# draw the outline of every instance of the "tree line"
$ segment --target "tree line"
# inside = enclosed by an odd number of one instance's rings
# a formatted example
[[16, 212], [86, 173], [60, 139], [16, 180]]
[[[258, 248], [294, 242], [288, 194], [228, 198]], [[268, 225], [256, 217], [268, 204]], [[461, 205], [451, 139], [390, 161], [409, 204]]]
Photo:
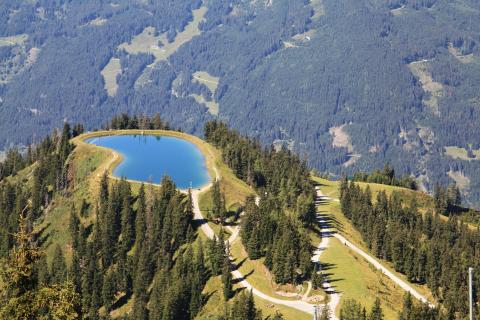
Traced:
[[[45, 253], [39, 248], [39, 235], [33, 232], [33, 225], [56, 194], [66, 190], [69, 182], [68, 177], [69, 166], [68, 159], [74, 148], [69, 139], [81, 133], [82, 127], [77, 125], [72, 129], [66, 122], [61, 133], [55, 132], [47, 137], [38, 145], [29, 147], [25, 155], [15, 150], [9, 151], [6, 160], [0, 164], [2, 175], [0, 179], [0, 280], [0, 319], [42, 319], [53, 318], [78, 319], [81, 313], [79, 298], [72, 282], [67, 279], [67, 267], [60, 247], [56, 248], [50, 268], [48, 267]], [[30, 179], [14, 179], [20, 170], [34, 164]]]
[[[397, 317], [398, 320], [446, 320], [452, 318], [447, 318], [436, 308], [431, 308], [426, 304], [413, 301], [411, 294], [408, 292], [404, 295], [402, 308]], [[381, 306], [380, 299], [376, 298], [373, 305], [369, 311], [357, 301], [354, 299], [346, 299], [342, 305], [340, 311], [340, 320], [381, 320], [385, 319], [385, 316]], [[319, 320], [328, 320], [329, 316], [321, 316]]]
[[261, 201], [259, 207], [255, 203], [254, 198], [250, 197], [247, 201], [245, 208], [245, 214], [242, 220], [241, 236], [242, 242], [250, 258], [254, 260], [265, 256], [264, 263], [272, 273], [276, 282], [281, 284], [292, 283], [296, 284], [301, 283], [313, 275], [313, 266], [311, 259], [313, 247], [306, 229], [302, 227], [300, 222], [285, 214], [274, 198], [268, 198]]
[[387, 164], [382, 170], [376, 169], [371, 173], [361, 172], [357, 172], [353, 174], [352, 180], [356, 181], [389, 185], [402, 187], [414, 190], [418, 188], [414, 177], [410, 175], [404, 175], [399, 178], [396, 177], [394, 168]]
[[195, 234], [192, 222], [193, 217], [191, 198], [180, 193], [170, 178], [164, 177], [160, 190], [146, 188], [142, 185], [136, 197], [132, 194], [129, 183], [124, 180], [110, 184], [105, 174], [102, 179], [97, 201], [90, 213], [96, 219], [91, 233], [84, 226], [76, 210], [72, 207], [70, 228], [73, 245], [73, 251], [71, 275], [77, 291], [82, 299], [82, 308], [89, 319], [100, 319], [106, 317], [112, 311], [133, 297], [133, 307], [129, 319], [193, 319], [203, 305], [204, 299], [201, 293], [209, 275], [204, 259], [203, 245], [194, 246]]
[[110, 130], [126, 130], [131, 129], [154, 130], [171, 130], [169, 123], [164, 121], [158, 113], [150, 117], [145, 115], [135, 115], [131, 116], [126, 113], [121, 114], [113, 117], [106, 126], [105, 129]]

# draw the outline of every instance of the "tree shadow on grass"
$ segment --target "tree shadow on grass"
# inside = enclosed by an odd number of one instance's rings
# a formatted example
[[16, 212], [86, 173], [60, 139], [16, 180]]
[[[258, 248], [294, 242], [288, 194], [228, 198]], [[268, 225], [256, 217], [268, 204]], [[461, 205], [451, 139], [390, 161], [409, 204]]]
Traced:
[[128, 293], [119, 298], [112, 306], [111, 310], [115, 310], [120, 308], [125, 305], [129, 301], [132, 296], [132, 292]]
[[219, 290], [214, 290], [214, 291], [201, 295], [203, 296], [202, 301], [202, 306], [206, 305], [211, 297]]
[[236, 259], [232, 261], [232, 269], [234, 270], [238, 270], [244, 263], [247, 259], [248, 258], [246, 258], [242, 259], [239, 263], [235, 263]]
[[344, 231], [344, 227], [342, 222], [341, 222], [332, 214], [326, 213], [326, 211], [321, 211], [317, 213], [317, 220], [319, 223], [321, 228], [328, 229], [334, 229], [340, 232]]
[[251, 275], [255, 272], [254, 271], [253, 268], [251, 271], [246, 274], [245, 273], [242, 277], [233, 279], [232, 282], [234, 284], [240, 283], [241, 281], [245, 280]]
[[239, 293], [240, 293], [248, 288], [244, 287], [239, 287], [235, 289], [234, 288], [233, 296], [235, 296]]
[[47, 232], [47, 230], [51, 224], [52, 223], [47, 223], [45, 226], [38, 231], [36, 233], [36, 240], [39, 247], [43, 247], [49, 239], [49, 235]]
[[204, 219], [195, 219], [192, 221], [192, 225], [195, 231], [197, 231], [202, 225], [207, 223], [208, 222], [207, 219], [203, 218]]

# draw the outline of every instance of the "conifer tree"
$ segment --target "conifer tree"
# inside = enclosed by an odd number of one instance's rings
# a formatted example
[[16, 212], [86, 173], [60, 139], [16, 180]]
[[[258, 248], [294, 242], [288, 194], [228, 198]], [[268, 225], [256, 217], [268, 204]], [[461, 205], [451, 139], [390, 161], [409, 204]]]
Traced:
[[136, 266], [135, 271], [135, 275], [133, 283], [133, 292], [135, 296], [134, 304], [133, 309], [133, 315], [135, 320], [146, 319], [148, 318], [148, 312], [147, 308], [148, 298], [147, 290], [151, 280], [151, 259], [149, 253], [149, 245], [147, 240], [145, 240], [140, 249], [139, 257]]
[[323, 281], [321, 272], [318, 270], [318, 266], [316, 263], [314, 271], [312, 273], [312, 277], [311, 282], [312, 280], [312, 286], [315, 290], [321, 288], [322, 288], [322, 283]]
[[205, 261], [203, 245], [201, 238], [199, 238], [198, 243], [195, 260], [196, 272], [199, 275], [201, 283], [205, 283], [207, 280], [208, 274], [207, 276], [207, 271], [205, 265]]
[[230, 260], [228, 256], [225, 256], [223, 264], [222, 273], [222, 277], [221, 277], [223, 285], [223, 293], [225, 301], [227, 301], [232, 297], [233, 293], [233, 288], [232, 281], [233, 281], [232, 277], [230, 264]]
[[342, 306], [340, 310], [340, 320], [367, 320], [366, 312], [362, 308], [362, 306], [358, 302], [353, 299], [347, 299]]
[[448, 207], [448, 200], [445, 188], [444, 187], [437, 183], [435, 186], [434, 192], [434, 196], [435, 212], [439, 214], [445, 214]]
[[62, 163], [65, 161], [73, 148], [72, 144], [70, 143], [71, 135], [71, 130], [70, 126], [68, 122], [65, 122], [62, 133], [58, 152], [60, 156]]
[[447, 205], [448, 207], [459, 206], [461, 205], [461, 194], [459, 189], [456, 183], [454, 182], [448, 186], [446, 193], [447, 201]]
[[74, 286], [75, 292], [80, 293], [81, 293], [82, 275], [82, 270], [80, 264], [80, 259], [79, 259], [77, 251], [72, 252], [72, 260], [71, 267], [68, 273]]
[[67, 267], [66, 263], [61, 247], [57, 244], [55, 248], [52, 260], [51, 271], [51, 282], [54, 284], [60, 284], [64, 282], [66, 280], [67, 276]]
[[80, 208], [80, 216], [84, 218], [87, 216], [88, 212], [88, 206], [89, 208], [88, 204], [85, 199], [82, 199], [82, 202]]
[[219, 261], [217, 251], [218, 244], [217, 237], [214, 236], [212, 240], [208, 240], [209, 248], [209, 253], [210, 267], [212, 271], [212, 274], [216, 276], [216, 275], [220, 274]]
[[213, 204], [212, 211], [213, 217], [220, 220], [222, 224], [224, 224], [227, 216], [227, 211], [225, 207], [225, 200], [220, 187], [220, 183], [217, 179], [213, 184], [212, 189], [213, 189], [212, 198], [212, 206]]
[[46, 286], [50, 284], [50, 274], [46, 255], [42, 255], [36, 265], [37, 280], [39, 285], [42, 286]]
[[116, 289], [115, 288], [115, 276], [113, 272], [108, 272], [105, 277], [103, 282], [102, 291], [102, 296], [103, 304], [107, 312], [110, 312], [115, 298]]
[[379, 298], [377, 297], [375, 301], [371, 311], [369, 315], [369, 320], [383, 320], [384, 318], [383, 312], [381, 308], [381, 304]]
[[252, 292], [247, 293], [243, 291], [236, 297], [233, 303], [231, 310], [226, 309], [226, 314], [227, 314], [226, 318], [229, 320], [261, 320], [262, 316], [261, 311], [256, 309]]
[[202, 281], [201, 276], [199, 273], [194, 273], [191, 280], [190, 302], [189, 303], [189, 311], [191, 318], [195, 317], [197, 314], [201, 309], [203, 302], [203, 297], [202, 292], [204, 285]]
[[146, 206], [145, 189], [143, 183], [140, 188], [139, 193], [137, 199], [137, 209], [135, 221], [135, 259], [135, 264], [139, 263], [138, 262], [140, 253], [142, 249], [146, 234], [147, 227], [146, 214]]
[[261, 256], [261, 246], [259, 237], [260, 237], [258, 228], [254, 227], [249, 238], [247, 238], [248, 240], [246, 248], [249, 255], [250, 259], [255, 260], [260, 258]]
[[93, 278], [92, 288], [91, 295], [89, 310], [89, 318], [96, 319], [98, 318], [98, 312], [103, 304], [102, 294], [103, 284], [104, 277], [100, 267], [98, 266], [98, 262], [94, 261]]
[[165, 302], [166, 298], [169, 293], [169, 279], [167, 278], [171, 275], [163, 270], [158, 270], [154, 278], [153, 285], [150, 297], [150, 302], [149, 319], [153, 320], [158, 319], [163, 319], [164, 317]]
[[103, 222], [103, 218], [107, 210], [108, 204], [109, 194], [108, 173], [109, 172], [105, 171], [104, 172], [101, 178], [100, 186], [99, 203], [99, 207], [98, 209], [100, 217], [100, 222]]
[[69, 227], [70, 233], [72, 240], [72, 245], [74, 249], [76, 249], [78, 245], [79, 230], [79, 226], [80, 222], [78, 218], [76, 212], [75, 207], [73, 204], [70, 210], [70, 216]]

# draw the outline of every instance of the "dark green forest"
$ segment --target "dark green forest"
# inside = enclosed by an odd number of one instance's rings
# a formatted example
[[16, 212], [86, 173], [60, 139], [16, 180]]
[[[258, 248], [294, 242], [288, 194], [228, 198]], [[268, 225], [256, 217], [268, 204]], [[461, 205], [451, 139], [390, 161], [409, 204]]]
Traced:
[[[171, 126], [201, 136], [204, 124], [215, 117], [264, 144], [284, 145], [307, 158], [310, 166], [337, 176], [344, 172], [370, 172], [388, 162], [397, 169], [399, 176], [406, 174], [423, 177], [421, 186], [433, 191], [436, 182], [447, 185], [453, 180], [446, 172], [462, 172], [470, 181], [461, 190], [466, 203], [480, 205], [480, 160], [454, 158], [445, 154], [446, 146], [462, 147], [471, 155], [480, 148], [478, 84], [480, 80], [480, 4], [474, 0], [327, 0], [310, 2], [303, 0], [256, 1], [220, 0], [134, 2], [121, 0], [112, 6], [110, 1], [84, 0], [41, 0], [29, 2], [13, 0], [0, 3], [0, 38], [23, 35], [29, 36], [24, 42], [0, 46], [0, 71], [9, 81], [0, 81], [0, 149], [40, 142], [54, 127], [61, 128], [64, 120], [84, 123], [87, 131], [102, 126], [114, 115], [122, 112], [152, 115], [159, 111]], [[155, 57], [149, 53], [129, 54], [118, 46], [129, 41], [148, 27], [155, 27], [158, 34], [165, 32], [170, 42], [193, 20], [192, 11], [202, 6], [207, 8], [204, 21], [200, 23], [201, 34], [177, 49], [167, 60], [148, 68]], [[113, 97], [107, 94], [101, 72], [112, 58], [119, 58], [122, 71], [117, 77], [118, 91]], [[441, 88], [439, 93], [429, 92], [412, 70], [416, 63]], [[202, 83], [194, 81], [193, 73], [204, 71], [219, 79], [218, 87], [213, 93]], [[349, 145], [333, 147], [330, 128], [342, 126], [349, 137]], [[193, 93], [218, 102], [219, 114], [214, 116], [193, 98]], [[148, 82], [141, 86], [135, 85], [148, 69]], [[34, 63], [29, 62], [31, 49], [39, 52]], [[106, 22], [101, 25], [91, 25], [97, 19]], [[431, 108], [428, 101], [433, 99], [435, 106]]]

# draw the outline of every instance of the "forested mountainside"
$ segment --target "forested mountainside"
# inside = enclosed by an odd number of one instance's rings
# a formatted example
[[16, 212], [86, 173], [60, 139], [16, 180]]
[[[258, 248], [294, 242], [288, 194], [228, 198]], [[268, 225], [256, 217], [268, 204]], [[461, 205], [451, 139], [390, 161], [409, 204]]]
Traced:
[[318, 171], [332, 173], [370, 171], [389, 162], [400, 173], [411, 173], [420, 178], [420, 186], [431, 190], [437, 181], [446, 185], [454, 180], [462, 191], [466, 203], [480, 205], [480, 99], [478, 91], [480, 80], [480, 2], [473, 0], [310, 0], [230, 1], [216, 0], [194, 1], [148, 1], [46, 0], [28, 1], [13, 0], [0, 3], [0, 148], [37, 141], [55, 127], [61, 127], [64, 120], [86, 123], [87, 130], [102, 125], [113, 115], [120, 112], [152, 114], [158, 112], [174, 127], [200, 136], [206, 120], [219, 118], [238, 130], [267, 144], [283, 145], [305, 156]]
[[[29, 147], [25, 156], [12, 150], [0, 167], [0, 319], [203, 319], [248, 320], [271, 319], [309, 319], [311, 314], [305, 312], [316, 304], [322, 306], [321, 319], [332, 319], [330, 311], [340, 315], [340, 319], [413, 319], [438, 320], [462, 318], [466, 315], [466, 266], [478, 267], [478, 225], [458, 217], [445, 215], [453, 204], [458, 205], [457, 193], [439, 186], [435, 198], [410, 189], [383, 184], [348, 181], [334, 182], [312, 176], [309, 166], [292, 152], [262, 146], [218, 121], [206, 122], [204, 135], [207, 141], [168, 129], [169, 125], [158, 115], [152, 118], [122, 115], [112, 119], [107, 127], [114, 130], [83, 134], [83, 126], [65, 124], [61, 132], [55, 131], [40, 143]], [[162, 135], [175, 134], [196, 140], [205, 156], [214, 158], [206, 161], [220, 179], [201, 189], [178, 190], [173, 180], [165, 176], [160, 185], [132, 181], [113, 176], [111, 169], [117, 154], [84, 141], [92, 136], [140, 134]], [[372, 266], [363, 269], [357, 264], [366, 262], [353, 256], [344, 261], [341, 250], [348, 250], [346, 241], [328, 248], [323, 241], [338, 233], [344, 234], [376, 255], [382, 263], [391, 262], [391, 268], [403, 274], [412, 286], [426, 294], [432, 294], [437, 307], [415, 301], [411, 295], [374, 270]], [[327, 291], [327, 284], [353, 280], [357, 278], [371, 279], [349, 291], [335, 284], [332, 291]], [[306, 282], [310, 288], [304, 295], [274, 296], [281, 287], [303, 288]], [[336, 253], [334, 263], [319, 259], [318, 250]], [[367, 179], [381, 180], [391, 170], [362, 175]], [[334, 275], [347, 263], [348, 280]], [[321, 300], [307, 300], [312, 289]], [[353, 299], [350, 291], [360, 292], [360, 301]], [[211, 209], [201, 209], [210, 196]], [[254, 289], [241, 291], [245, 281]], [[474, 295], [475, 312], [478, 313], [478, 296]], [[389, 182], [396, 184], [404, 180], [390, 178]], [[244, 263], [250, 272], [242, 275]], [[253, 270], [251, 266], [259, 267], [261, 276]], [[478, 276], [474, 276], [474, 287], [478, 287]], [[376, 298], [371, 303], [363, 295]], [[264, 296], [272, 304], [261, 302]], [[405, 293], [402, 307], [400, 296]], [[276, 289], [269, 291], [273, 283]]]

